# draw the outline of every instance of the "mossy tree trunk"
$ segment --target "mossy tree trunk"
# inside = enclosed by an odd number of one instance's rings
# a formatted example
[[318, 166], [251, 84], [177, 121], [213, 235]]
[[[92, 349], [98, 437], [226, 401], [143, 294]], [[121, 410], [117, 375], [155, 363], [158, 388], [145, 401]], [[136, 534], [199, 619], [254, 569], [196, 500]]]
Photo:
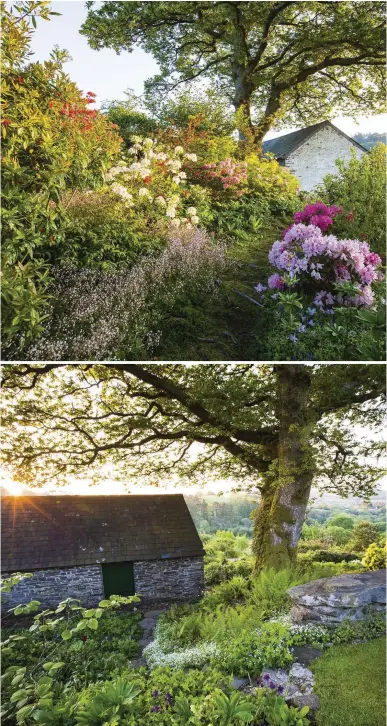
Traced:
[[256, 513], [253, 548], [256, 559], [256, 572], [266, 567], [273, 567], [279, 569], [290, 566], [296, 561], [298, 543], [309, 498], [314, 472], [313, 454], [310, 445], [310, 433], [314, 423], [313, 414], [310, 404], [310, 377], [306, 366], [289, 365], [276, 366], [277, 382], [277, 414], [279, 425], [279, 432], [275, 468], [263, 487], [259, 506]]

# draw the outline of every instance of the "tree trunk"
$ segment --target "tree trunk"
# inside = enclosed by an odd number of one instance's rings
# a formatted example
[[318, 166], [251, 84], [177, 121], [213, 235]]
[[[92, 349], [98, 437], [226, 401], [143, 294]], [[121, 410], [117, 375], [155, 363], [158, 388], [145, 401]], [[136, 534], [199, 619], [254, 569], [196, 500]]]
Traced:
[[272, 479], [267, 481], [263, 489], [260, 503], [256, 513], [253, 549], [256, 559], [256, 569], [259, 573], [265, 566], [280, 569], [293, 565], [296, 560], [298, 542], [304, 520], [314, 473], [313, 456], [309, 442], [311, 428], [314, 423], [310, 405], [310, 377], [306, 365], [291, 365], [276, 366], [277, 384], [277, 414], [279, 425], [276, 470], [272, 475]]

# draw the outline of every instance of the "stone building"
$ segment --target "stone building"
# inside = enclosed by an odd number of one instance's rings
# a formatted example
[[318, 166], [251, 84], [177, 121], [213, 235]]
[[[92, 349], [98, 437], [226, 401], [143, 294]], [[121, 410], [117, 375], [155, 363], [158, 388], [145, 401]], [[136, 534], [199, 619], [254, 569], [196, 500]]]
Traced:
[[139, 594], [145, 603], [161, 601], [184, 601], [200, 597], [204, 586], [203, 563], [203, 547], [183, 496], [179, 494], [165, 495], [58, 496], [6, 497], [2, 499], [2, 565], [3, 577], [12, 572], [31, 572], [34, 576], [19, 583], [7, 597], [7, 606], [39, 600], [43, 606], [51, 606], [68, 597], [79, 598], [84, 605], [92, 606], [113, 594], [124, 595]]
[[324, 121], [317, 124], [263, 142], [262, 148], [264, 152], [272, 153], [280, 164], [287, 167], [298, 179], [302, 190], [309, 191], [322, 181], [325, 175], [337, 172], [336, 159], [347, 161], [351, 159], [351, 150], [355, 151], [356, 157], [360, 158], [368, 150], [328, 121]]

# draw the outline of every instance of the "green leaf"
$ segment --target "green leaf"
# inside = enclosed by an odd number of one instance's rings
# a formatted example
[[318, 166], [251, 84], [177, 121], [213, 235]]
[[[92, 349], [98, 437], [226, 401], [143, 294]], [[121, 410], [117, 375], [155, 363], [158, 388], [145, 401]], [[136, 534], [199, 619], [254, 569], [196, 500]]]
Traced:
[[62, 630], [61, 636], [64, 641], [66, 641], [72, 638], [72, 631], [71, 631], [67, 629], [63, 631]]
[[87, 625], [90, 629], [95, 630], [99, 629], [98, 628], [98, 620], [94, 617], [87, 621]]

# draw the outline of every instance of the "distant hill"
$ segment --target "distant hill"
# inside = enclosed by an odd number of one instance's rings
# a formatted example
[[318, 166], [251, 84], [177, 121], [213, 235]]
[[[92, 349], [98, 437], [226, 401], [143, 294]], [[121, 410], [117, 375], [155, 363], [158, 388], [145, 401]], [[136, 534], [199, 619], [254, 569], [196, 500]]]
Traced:
[[372, 148], [379, 142], [386, 144], [386, 134], [380, 133], [370, 133], [366, 134], [357, 134], [353, 136], [354, 139], [368, 150]]

